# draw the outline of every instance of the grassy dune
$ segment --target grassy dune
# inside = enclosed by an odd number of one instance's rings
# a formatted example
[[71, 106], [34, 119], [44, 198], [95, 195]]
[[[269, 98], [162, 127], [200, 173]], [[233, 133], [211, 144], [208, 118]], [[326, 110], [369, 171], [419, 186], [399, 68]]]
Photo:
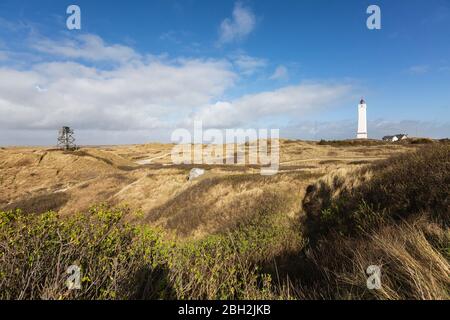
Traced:
[[[76, 154], [38, 149], [0, 149], [0, 179], [3, 192], [0, 199], [0, 299], [199, 299], [449, 299], [450, 295], [449, 162], [450, 146], [445, 142], [414, 144], [354, 143], [282, 141], [280, 174], [263, 178], [256, 167], [207, 166], [207, 175], [193, 182], [186, 181], [190, 166], [168, 166], [170, 146], [156, 145], [84, 149]], [[65, 269], [74, 263], [82, 269], [82, 290], [67, 290]], [[382, 269], [382, 290], [366, 289], [366, 267], [378, 264]], [[144, 165], [136, 164], [141, 159], [155, 159]]]
[[[310, 297], [326, 296], [332, 298], [426, 299], [448, 299], [450, 295], [450, 228], [450, 145], [444, 144], [423, 148], [414, 153], [397, 156], [370, 166], [346, 172], [338, 171], [330, 174], [308, 188], [303, 204], [306, 213], [302, 220], [305, 235], [310, 241], [310, 245], [306, 252], [306, 263], [318, 281], [312, 281], [311, 288], [320, 287], [316, 290], [312, 289]], [[368, 291], [364, 286], [364, 270], [372, 263], [383, 267], [383, 286], [381, 291]]]

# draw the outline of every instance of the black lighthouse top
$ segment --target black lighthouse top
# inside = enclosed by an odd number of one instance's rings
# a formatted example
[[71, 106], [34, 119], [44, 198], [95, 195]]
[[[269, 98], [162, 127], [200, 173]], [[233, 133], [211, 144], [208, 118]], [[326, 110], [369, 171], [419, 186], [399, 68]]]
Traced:
[[362, 98], [361, 97], [360, 104], [366, 104], [365, 100]]

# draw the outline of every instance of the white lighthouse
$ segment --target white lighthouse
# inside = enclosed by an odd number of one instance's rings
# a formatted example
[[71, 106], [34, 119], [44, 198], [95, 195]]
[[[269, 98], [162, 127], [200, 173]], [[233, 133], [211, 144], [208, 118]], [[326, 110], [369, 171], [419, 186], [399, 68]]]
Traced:
[[358, 124], [357, 139], [366, 139], [368, 138], [367, 129], [367, 107], [366, 102], [362, 98], [358, 106]]

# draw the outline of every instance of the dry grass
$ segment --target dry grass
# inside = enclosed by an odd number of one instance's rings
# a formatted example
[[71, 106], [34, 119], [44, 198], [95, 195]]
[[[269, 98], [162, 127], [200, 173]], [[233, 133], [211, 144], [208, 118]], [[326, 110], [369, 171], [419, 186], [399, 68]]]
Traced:
[[[450, 170], [449, 145], [434, 145], [416, 152], [394, 157], [363, 168], [350, 170], [342, 169], [329, 174], [313, 185], [309, 186], [303, 203], [306, 213], [303, 219], [304, 231], [310, 242], [298, 264], [300, 276], [296, 279], [295, 286], [300, 297], [315, 298], [350, 299], [450, 299], [450, 229], [449, 200]], [[382, 265], [382, 290], [370, 291], [365, 286], [366, 270], [369, 265]]]
[[[299, 297], [311, 299], [386, 299], [390, 300], [407, 299], [427, 300], [440, 299], [448, 300], [450, 296], [450, 257], [448, 252], [450, 241], [448, 230], [439, 225], [429, 222], [428, 218], [423, 219], [419, 217], [410, 223], [405, 222], [398, 225], [386, 225], [362, 238], [353, 238], [343, 237], [337, 234], [330, 236], [316, 247], [307, 251], [302, 268], [309, 273], [309, 277], [304, 276], [297, 280], [296, 285]], [[365, 270], [371, 265], [377, 265], [381, 267], [381, 290], [368, 290], [366, 286], [367, 275]]]
[[405, 219], [412, 215], [423, 211], [431, 214], [432, 218], [447, 223], [450, 207], [449, 199], [450, 189], [450, 146], [436, 144], [411, 153], [400, 155], [362, 168], [338, 170], [329, 174], [315, 184], [308, 187], [307, 194], [303, 202], [306, 213], [305, 223], [309, 234], [314, 238], [318, 237], [332, 230], [347, 234], [354, 234], [371, 227], [386, 219]]
[[49, 211], [56, 211], [58, 210], [69, 201], [70, 197], [67, 193], [60, 192], [58, 193], [43, 194], [32, 197], [24, 198], [20, 200], [4, 206], [1, 210], [6, 211], [10, 210], [14, 211], [19, 209], [29, 213], [43, 213]]
[[[325, 298], [344, 299], [449, 299], [449, 146], [447, 142], [429, 144], [426, 148], [414, 143], [385, 144], [378, 142], [310, 142], [281, 140], [281, 171], [271, 178], [259, 175], [259, 166], [198, 165], [170, 165], [170, 145], [156, 144], [85, 149], [69, 153], [53, 150], [17, 148], [1, 149], [0, 168], [0, 205], [6, 209], [22, 208], [25, 213], [2, 212], [0, 244], [7, 254], [0, 255], [0, 291], [3, 298], [121, 299], [138, 298], [227, 299]], [[88, 276], [86, 289], [76, 294], [65, 291], [61, 270], [78, 259]], [[366, 267], [373, 264], [382, 265], [382, 291], [369, 291], [366, 287]], [[120, 207], [127, 203], [127, 210], [95, 209], [81, 216], [75, 214], [99, 202]], [[194, 167], [206, 168], [206, 174], [197, 180], [187, 181], [189, 170]], [[53, 213], [30, 215], [49, 210], [59, 210], [62, 219]], [[149, 160], [148, 164], [140, 165], [134, 161]], [[141, 232], [142, 224], [147, 231]]]
[[317, 144], [322, 145], [327, 145], [339, 147], [346, 147], [353, 146], [351, 147], [358, 146], [366, 146], [364, 147], [371, 146], [378, 146], [387, 144], [388, 143], [382, 141], [376, 140], [362, 140], [358, 139], [356, 140], [334, 140], [330, 141], [322, 140]]
[[[238, 175], [242, 175], [244, 180], [254, 174], [259, 174], [260, 169], [258, 165], [239, 166], [235, 165], [171, 165], [170, 152], [173, 146], [168, 144], [148, 144], [140, 145], [83, 148], [73, 152], [66, 152], [41, 148], [5, 148], [0, 159], [0, 186], [2, 190], [0, 197], [0, 207], [44, 194], [49, 194], [63, 190], [70, 195], [70, 200], [57, 209], [63, 216], [86, 210], [94, 203], [127, 204], [135, 211], [150, 213], [166, 206], [193, 186], [186, 180], [189, 170], [195, 167], [207, 169], [207, 176], [213, 179]], [[372, 161], [399, 152], [403, 152], [407, 148], [401, 145], [379, 146], [367, 156], [363, 151], [351, 146], [335, 147], [314, 142], [281, 140], [280, 171], [287, 174], [306, 171], [315, 174], [322, 174], [335, 167], [344, 168], [350, 166], [352, 161]], [[288, 189], [295, 190], [293, 195], [301, 197], [309, 181], [292, 183], [289, 179], [272, 179], [270, 183], [280, 196]], [[239, 196], [241, 202], [250, 201], [261, 192], [257, 184], [253, 187], [248, 183], [247, 194], [240, 194], [240, 190], [229, 190], [230, 205], [221, 201], [226, 208], [232, 210], [239, 202]], [[157, 221], [144, 214], [141, 222], [155, 221], [157, 225], [164, 225], [163, 220]], [[288, 212], [299, 212], [298, 199], [289, 207]], [[198, 233], [208, 234], [217, 227], [210, 226]], [[135, 161], [152, 159], [149, 164], [139, 165]], [[220, 192], [220, 186], [211, 186], [216, 192]], [[237, 215], [244, 216], [249, 210], [244, 210]], [[135, 216], [134, 221], [140, 221]]]
[[205, 235], [232, 230], [237, 226], [244, 224], [256, 218], [275, 213], [292, 217], [298, 209], [298, 199], [302, 197], [301, 193], [308, 181], [312, 181], [318, 175], [312, 175], [308, 173], [295, 172], [287, 174], [282, 174], [272, 177], [266, 177], [255, 174], [208, 177], [198, 182], [181, 192], [164, 204], [151, 210], [145, 215], [148, 222], [159, 225], [169, 230], [174, 230], [177, 235], [183, 237], [192, 236], [197, 238]]

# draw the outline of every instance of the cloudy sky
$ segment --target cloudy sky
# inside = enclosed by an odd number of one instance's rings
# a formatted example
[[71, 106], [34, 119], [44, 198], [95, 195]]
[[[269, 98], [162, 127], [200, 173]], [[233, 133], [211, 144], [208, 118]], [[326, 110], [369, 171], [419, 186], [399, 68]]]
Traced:
[[[368, 102], [369, 136], [375, 138], [389, 134], [402, 133], [439, 138], [450, 137], [450, 3], [445, 0], [403, 0], [393, 1], [329, 0], [233, 1], [181, 0], [123, 1], [1, 0], [0, 5], [0, 145], [53, 145], [59, 127], [66, 125], [74, 127], [78, 144], [142, 143], [152, 141], [169, 141], [174, 128], [191, 128], [193, 120], [201, 120], [206, 128], [278, 128], [282, 137], [302, 139], [342, 139], [355, 137], [357, 104], [362, 96]], [[366, 27], [367, 7], [376, 2], [381, 8], [382, 30], [370, 30]], [[81, 30], [68, 30], [66, 26], [66, 9], [71, 3], [81, 7]]]

